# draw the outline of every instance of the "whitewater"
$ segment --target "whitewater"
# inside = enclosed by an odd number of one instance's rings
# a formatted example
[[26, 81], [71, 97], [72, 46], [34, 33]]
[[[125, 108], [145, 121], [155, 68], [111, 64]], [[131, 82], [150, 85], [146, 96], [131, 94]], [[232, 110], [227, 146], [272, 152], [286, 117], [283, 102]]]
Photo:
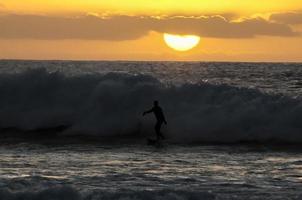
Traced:
[[[162, 199], [301, 199], [302, 195], [298, 188], [302, 186], [302, 150], [300, 146], [302, 142], [302, 78], [302, 63], [246, 63], [180, 62], [72, 61], [27, 61], [1, 60], [0, 68], [0, 199]], [[146, 145], [146, 138], [154, 137], [154, 116], [142, 117], [142, 112], [151, 108], [153, 100], [158, 100], [164, 110], [168, 123], [162, 130], [167, 139], [161, 148]]]

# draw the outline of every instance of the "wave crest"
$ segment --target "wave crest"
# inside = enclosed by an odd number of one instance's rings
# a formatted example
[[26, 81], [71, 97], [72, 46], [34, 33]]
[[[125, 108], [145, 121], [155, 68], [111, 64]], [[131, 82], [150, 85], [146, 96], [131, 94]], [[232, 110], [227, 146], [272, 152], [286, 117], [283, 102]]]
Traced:
[[165, 112], [169, 125], [162, 130], [171, 140], [186, 142], [221, 142], [226, 143], [244, 141], [252, 141], [263, 142], [270, 141], [293, 142], [302, 142], [301, 130], [302, 132], [302, 108], [301, 101], [277, 95], [268, 95], [252, 89], [234, 87], [226, 85], [213, 85], [205, 83], [195, 84], [186, 84], [179, 86], [166, 86], [153, 77], [144, 75], [135, 75], [115, 73], [74, 76], [66, 76], [61, 73], [50, 73], [43, 69], [37, 69], [15, 74], [0, 74], [0, 126], [3, 130], [11, 127], [24, 131], [52, 128], [62, 126], [67, 128], [60, 134], [67, 135], [73, 134], [107, 136], [125, 135], [134, 133], [144, 135], [153, 134], [153, 126], [154, 122], [152, 117], [142, 118], [141, 113], [152, 106], [153, 99], [158, 99]]

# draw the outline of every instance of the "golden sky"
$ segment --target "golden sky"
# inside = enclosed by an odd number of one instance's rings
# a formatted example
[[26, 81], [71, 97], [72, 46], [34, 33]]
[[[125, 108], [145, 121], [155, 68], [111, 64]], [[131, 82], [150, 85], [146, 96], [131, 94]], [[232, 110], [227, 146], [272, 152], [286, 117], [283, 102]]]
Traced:
[[[301, 0], [244, 0], [173, 0], [46, 0], [0, 0], [0, 59], [59, 59], [92, 60], [191, 60], [206, 61], [210, 60], [217, 61], [302, 61], [302, 7]], [[188, 52], [178, 52], [169, 48], [163, 40], [163, 33], [199, 35], [201, 39], [198, 46]]]

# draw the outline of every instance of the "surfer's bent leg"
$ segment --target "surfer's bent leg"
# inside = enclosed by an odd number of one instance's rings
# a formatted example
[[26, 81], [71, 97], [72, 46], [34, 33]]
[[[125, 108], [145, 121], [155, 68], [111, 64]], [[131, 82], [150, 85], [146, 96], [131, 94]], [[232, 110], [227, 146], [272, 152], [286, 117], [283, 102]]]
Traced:
[[160, 131], [161, 127], [161, 126], [163, 122], [158, 121], [155, 126], [156, 136], [157, 134], [157, 140], [164, 139], [164, 137]]
[[160, 122], [157, 122], [155, 126], [155, 131], [157, 136], [157, 140], [160, 140], [160, 130], [161, 126]]

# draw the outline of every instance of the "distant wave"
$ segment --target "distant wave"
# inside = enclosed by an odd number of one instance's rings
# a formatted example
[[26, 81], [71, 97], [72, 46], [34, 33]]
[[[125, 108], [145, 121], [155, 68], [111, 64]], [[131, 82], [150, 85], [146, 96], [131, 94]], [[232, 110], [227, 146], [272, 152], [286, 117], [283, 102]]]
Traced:
[[13, 129], [17, 130], [26, 134], [30, 131], [39, 130], [54, 130], [49, 134], [76, 135], [114, 136], [135, 134], [143, 136], [153, 134], [154, 119], [150, 116], [142, 118], [141, 113], [151, 107], [154, 99], [159, 100], [167, 116], [168, 126], [164, 127], [163, 131], [171, 141], [180, 142], [215, 142], [222, 143], [245, 142], [302, 142], [302, 106], [301, 101], [282, 96], [265, 94], [253, 89], [239, 88], [226, 85], [213, 85], [205, 83], [195, 84], [185, 84], [180, 86], [164, 85], [154, 77], [143, 75], [132, 75], [124, 73], [116, 73], [73, 76], [66, 76], [61, 73], [51, 73], [43, 69], [37, 69], [14, 74], [0, 74], [0, 120], [1, 134]]
[[122, 200], [126, 199], [133, 200], [144, 200], [163, 199], [168, 200], [172, 199], [187, 200], [196, 200], [200, 199], [207, 200], [212, 200], [216, 199], [214, 195], [210, 193], [206, 192], [196, 192], [173, 190], [147, 191], [141, 191], [121, 190], [113, 192], [103, 191], [95, 191], [85, 192], [85, 194], [82, 194], [74, 188], [66, 186], [62, 186], [60, 187], [53, 187], [38, 191], [32, 191], [28, 190], [19, 192], [15, 192], [5, 189], [0, 190], [0, 199], [11, 200], [59, 200], [84, 200], [99, 199]]

